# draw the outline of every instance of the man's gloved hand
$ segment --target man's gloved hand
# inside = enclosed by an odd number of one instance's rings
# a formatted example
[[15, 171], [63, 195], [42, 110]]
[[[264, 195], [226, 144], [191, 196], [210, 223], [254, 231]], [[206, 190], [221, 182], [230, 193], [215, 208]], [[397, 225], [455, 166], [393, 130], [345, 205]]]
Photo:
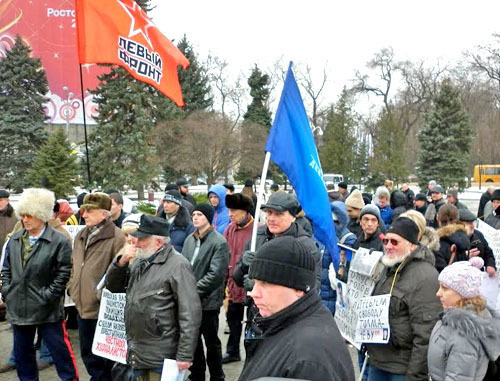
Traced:
[[254, 281], [250, 278], [249, 278], [248, 274], [245, 274], [243, 278], [243, 284], [245, 291], [250, 292], [248, 291], [252, 291], [254, 285]]
[[248, 269], [250, 266], [252, 262], [255, 255], [255, 252], [248, 250], [242, 254], [242, 264]]

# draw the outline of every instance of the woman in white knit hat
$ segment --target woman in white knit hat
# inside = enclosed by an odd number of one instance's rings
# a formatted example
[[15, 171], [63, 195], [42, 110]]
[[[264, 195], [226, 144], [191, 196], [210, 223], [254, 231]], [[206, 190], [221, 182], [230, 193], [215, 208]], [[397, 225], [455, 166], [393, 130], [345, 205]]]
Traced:
[[494, 318], [486, 306], [486, 302], [480, 294], [482, 275], [478, 268], [484, 264], [474, 262], [482, 259], [477, 257], [470, 261], [460, 261], [452, 264], [443, 269], [439, 276], [440, 287], [436, 295], [440, 300], [444, 310], [440, 320], [434, 328], [429, 342], [428, 357], [428, 368], [432, 381], [449, 380], [461, 381], [483, 380], [487, 370], [489, 361], [495, 361], [500, 354], [500, 324], [498, 319]]

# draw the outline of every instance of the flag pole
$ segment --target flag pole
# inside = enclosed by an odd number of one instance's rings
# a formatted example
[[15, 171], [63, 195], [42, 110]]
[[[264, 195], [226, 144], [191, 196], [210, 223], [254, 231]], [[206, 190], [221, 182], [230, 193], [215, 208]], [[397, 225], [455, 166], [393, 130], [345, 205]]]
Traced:
[[80, 62], [79, 66], [80, 74], [80, 79], [81, 95], [83, 115], [84, 131], [85, 142], [86, 158], [86, 163], [88, 179], [88, 189], [90, 192], [91, 188], [91, 180], [90, 163], [89, 158], [88, 141], [87, 126], [86, 119], [86, 115], [84, 95], [83, 79], [82, 66]]
[[268, 170], [271, 154], [270, 152], [266, 152], [265, 158], [264, 162], [257, 195], [257, 202], [253, 227], [251, 242], [251, 251], [255, 251], [256, 245], [256, 240], [258, 225], [260, 214], [260, 210], [264, 193], [264, 189]]

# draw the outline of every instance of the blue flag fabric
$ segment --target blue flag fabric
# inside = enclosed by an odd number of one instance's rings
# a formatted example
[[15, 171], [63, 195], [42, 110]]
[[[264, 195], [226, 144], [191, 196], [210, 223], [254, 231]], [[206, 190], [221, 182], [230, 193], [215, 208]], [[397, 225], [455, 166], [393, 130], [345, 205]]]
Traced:
[[274, 121], [264, 150], [271, 153], [271, 160], [277, 164], [286, 174], [295, 190], [298, 199], [307, 217], [312, 220], [315, 236], [327, 249], [331, 255], [335, 269], [338, 269], [339, 255], [334, 226], [328, 197], [323, 178], [323, 174], [312, 132], [302, 99], [292, 71], [292, 63], [290, 63], [284, 86]]

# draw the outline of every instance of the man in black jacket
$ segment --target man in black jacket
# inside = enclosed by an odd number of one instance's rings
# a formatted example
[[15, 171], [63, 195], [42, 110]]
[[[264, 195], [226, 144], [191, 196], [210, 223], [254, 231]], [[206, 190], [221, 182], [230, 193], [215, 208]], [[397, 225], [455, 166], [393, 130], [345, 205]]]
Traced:
[[12, 235], [6, 248], [6, 255], [2, 273], [3, 288], [2, 295], [7, 306], [7, 315], [14, 332], [14, 352], [17, 374], [21, 380], [39, 379], [33, 340], [37, 331], [50, 351], [60, 377], [64, 380], [74, 380], [78, 378], [78, 374], [71, 345], [69, 341], [64, 323], [64, 311], [63, 298], [71, 270], [71, 244], [64, 235], [52, 229], [47, 223], [52, 216], [55, 199], [54, 193], [46, 189], [30, 188], [24, 191], [16, 207], [16, 213], [20, 218], [24, 228]]
[[[179, 370], [186, 370], [192, 364], [201, 318], [201, 307], [196, 288], [196, 282], [188, 261], [172, 248], [168, 238], [168, 224], [164, 219], [143, 215], [138, 230], [130, 234], [138, 239], [135, 246], [126, 245], [110, 266], [106, 278], [106, 286], [112, 292], [126, 292], [125, 323], [128, 342], [127, 362], [133, 367], [140, 379], [149, 380], [160, 379], [164, 359], [176, 359]], [[136, 261], [130, 261], [137, 257]]]
[[354, 380], [354, 372], [350, 355], [330, 312], [323, 306], [320, 298], [315, 289], [315, 261], [307, 247], [299, 239], [289, 236], [278, 237], [263, 245], [257, 252], [252, 262], [249, 275], [255, 282], [251, 295], [259, 311], [254, 321], [262, 331], [262, 336], [257, 341], [252, 351], [248, 353], [239, 381], [249, 381], [264, 377], [281, 377], [314, 381], [337, 380]]
[[371, 204], [367, 204], [362, 210], [360, 214], [360, 224], [363, 231], [358, 236], [353, 248], [356, 249], [360, 248], [372, 249], [376, 251], [383, 251], [383, 246], [381, 238], [382, 230], [385, 226], [380, 216], [379, 208]]

